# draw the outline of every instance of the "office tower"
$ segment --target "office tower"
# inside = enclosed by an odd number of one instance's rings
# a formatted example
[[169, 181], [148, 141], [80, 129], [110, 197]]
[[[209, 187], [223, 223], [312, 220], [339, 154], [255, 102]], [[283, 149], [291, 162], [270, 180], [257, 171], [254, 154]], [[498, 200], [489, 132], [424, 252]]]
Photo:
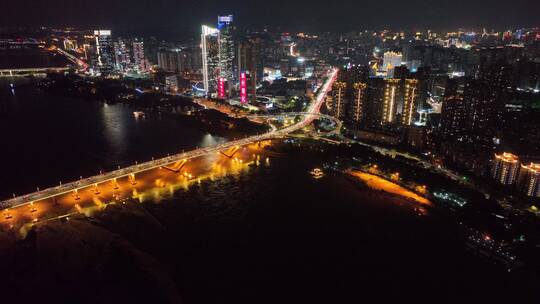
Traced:
[[364, 117], [366, 110], [367, 101], [368, 93], [368, 87], [367, 83], [363, 82], [355, 82], [353, 85], [352, 99], [351, 110], [351, 114], [350, 119], [353, 125], [353, 126], [357, 127], [364, 122]]
[[217, 88], [217, 81], [220, 75], [219, 68], [219, 30], [215, 28], [209, 27], [203, 24], [202, 28], [201, 43], [203, 74], [203, 89], [209, 94], [215, 93]]
[[259, 81], [262, 80], [263, 72], [263, 68], [260, 56], [261, 46], [261, 40], [258, 38], [252, 38], [239, 42], [238, 47], [238, 69], [241, 77], [242, 73], [246, 74], [248, 90], [253, 99], [256, 95], [256, 86]]
[[410, 126], [413, 122], [415, 115], [417, 111], [418, 99], [418, 86], [419, 82], [415, 79], [405, 79], [404, 88], [404, 96], [403, 100], [402, 109], [401, 124], [403, 125]]
[[456, 79], [449, 79], [445, 87], [445, 90], [441, 112], [440, 128], [441, 134], [444, 138], [452, 138], [457, 139], [463, 136], [466, 131], [466, 112], [463, 91], [463, 83]]
[[132, 44], [133, 48], [133, 59], [134, 67], [138, 74], [139, 73], [145, 73], [147, 70], [145, 55], [144, 48], [144, 41], [135, 39]]
[[347, 83], [343, 81], [337, 81], [332, 85], [332, 89], [330, 93], [331, 98], [328, 99], [329, 103], [328, 106], [330, 110], [330, 114], [334, 117], [339, 120], [343, 120], [345, 118], [346, 110], [347, 103], [346, 98]]
[[235, 75], [234, 72], [234, 59], [235, 53], [234, 38], [234, 34], [233, 15], [226, 16], [218, 16], [217, 28], [219, 32], [219, 63], [220, 77], [225, 79], [228, 83], [232, 84]]
[[94, 33], [96, 43], [97, 61], [97, 69], [102, 76], [109, 76], [114, 73], [115, 69], [114, 43], [113, 42], [110, 30], [95, 30]]
[[540, 163], [531, 163], [528, 165], [522, 165], [519, 177], [519, 181], [520, 187], [524, 193], [528, 196], [533, 197], [540, 197]]
[[396, 118], [400, 94], [400, 85], [401, 81], [398, 79], [386, 79], [385, 81], [384, 100], [383, 107], [381, 124], [392, 124], [396, 122]]
[[506, 153], [500, 154], [495, 154], [495, 157], [491, 172], [492, 178], [498, 183], [504, 185], [511, 185], [515, 183], [518, 175], [519, 169], [519, 160], [517, 156], [513, 154], [504, 152]]
[[397, 52], [386, 52], [384, 53], [383, 62], [383, 71], [386, 72], [387, 78], [394, 78], [394, 69], [402, 64], [402, 54]]
[[131, 63], [130, 52], [126, 45], [125, 41], [121, 38], [117, 38], [119, 39], [114, 43], [115, 58], [116, 64], [116, 69], [118, 72], [123, 73], [127, 72], [130, 67]]

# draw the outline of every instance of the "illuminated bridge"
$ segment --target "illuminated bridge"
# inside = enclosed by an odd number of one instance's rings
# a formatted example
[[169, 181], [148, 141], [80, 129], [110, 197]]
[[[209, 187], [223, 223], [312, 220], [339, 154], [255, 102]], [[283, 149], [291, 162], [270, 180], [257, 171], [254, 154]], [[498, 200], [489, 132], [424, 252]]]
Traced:
[[0, 69], [0, 77], [12, 77], [32, 75], [40, 74], [55, 73], [59, 73], [68, 71], [71, 69], [68, 67], [45, 67], [43, 68], [31, 68], [9, 69]]
[[16, 207], [27, 204], [31, 204], [36, 201], [44, 200], [61, 195], [76, 192], [80, 189], [103, 183], [124, 177], [128, 177], [138, 173], [151, 170], [156, 168], [165, 167], [172, 164], [214, 153], [218, 153], [225, 150], [267, 140], [283, 138], [289, 134], [303, 128], [313, 122], [314, 119], [326, 115], [320, 115], [319, 110], [324, 100], [326, 95], [337, 75], [336, 69], [331, 72], [330, 76], [320, 91], [315, 101], [310, 106], [307, 112], [303, 113], [287, 113], [287, 115], [303, 116], [302, 120], [295, 124], [278, 130], [273, 130], [264, 134], [249, 137], [220, 144], [212, 147], [200, 148], [190, 151], [181, 153], [135, 165], [98, 175], [43, 190], [26, 195], [13, 198], [0, 203], [0, 209], [4, 209]]

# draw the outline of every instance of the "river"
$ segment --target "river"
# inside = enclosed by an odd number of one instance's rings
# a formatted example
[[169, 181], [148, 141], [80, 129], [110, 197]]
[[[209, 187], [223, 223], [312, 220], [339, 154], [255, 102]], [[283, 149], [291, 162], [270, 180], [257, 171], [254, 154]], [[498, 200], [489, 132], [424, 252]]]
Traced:
[[107, 104], [100, 102], [83, 101], [55, 95], [53, 96], [32, 85], [26, 85], [20, 80], [15, 82], [15, 87], [12, 92], [9, 80], [0, 80], [0, 137], [2, 141], [1, 153], [3, 166], [0, 172], [0, 198], [8, 198], [14, 193], [18, 195], [35, 191], [37, 187], [44, 188], [77, 179], [98, 174], [100, 170], [111, 170], [117, 167], [132, 164], [136, 161], [141, 161], [202, 146], [212, 145], [225, 139], [201, 131], [176, 118], [148, 115], [143, 119], [137, 119], [132, 108], [123, 104]]

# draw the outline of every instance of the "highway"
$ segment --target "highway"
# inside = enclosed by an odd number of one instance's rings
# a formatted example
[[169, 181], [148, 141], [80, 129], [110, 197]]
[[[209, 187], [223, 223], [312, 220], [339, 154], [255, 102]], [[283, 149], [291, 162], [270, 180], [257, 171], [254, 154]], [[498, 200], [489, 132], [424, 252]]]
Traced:
[[273, 128], [270, 132], [237, 140], [231, 141], [211, 147], [201, 148], [138, 164], [87, 178], [46, 189], [0, 202], [0, 210], [28, 205], [32, 205], [34, 202], [46, 200], [55, 197], [71, 193], [76, 194], [78, 190], [90, 187], [157, 168], [161, 168], [179, 161], [192, 159], [226, 150], [235, 147], [243, 146], [258, 142], [284, 137], [291, 133], [301, 129], [313, 122], [316, 118], [320, 116], [319, 112], [328, 91], [331, 87], [336, 78], [338, 70], [335, 69], [330, 72], [327, 80], [319, 92], [315, 100], [310, 105], [305, 113], [301, 113], [303, 116], [302, 120], [295, 124], [282, 129], [277, 129]]

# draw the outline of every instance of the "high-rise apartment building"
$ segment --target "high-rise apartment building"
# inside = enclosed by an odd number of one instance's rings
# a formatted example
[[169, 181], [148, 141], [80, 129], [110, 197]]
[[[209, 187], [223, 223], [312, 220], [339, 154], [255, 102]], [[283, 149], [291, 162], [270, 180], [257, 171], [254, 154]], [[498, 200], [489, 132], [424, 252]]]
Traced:
[[528, 165], [522, 165], [519, 178], [519, 183], [523, 191], [527, 196], [534, 197], [540, 197], [540, 163], [531, 163]]
[[417, 112], [418, 100], [418, 88], [419, 82], [415, 79], [404, 79], [404, 94], [402, 106], [401, 123], [403, 125], [408, 126], [412, 125], [414, 119]]
[[344, 120], [346, 116], [346, 110], [348, 101], [346, 99], [347, 83], [343, 81], [337, 81], [332, 85], [332, 89], [330, 93], [331, 98], [328, 98], [328, 106], [330, 110], [330, 114], [334, 117], [339, 120]]
[[263, 67], [260, 56], [261, 48], [261, 42], [259, 38], [251, 38], [246, 40], [240, 41], [238, 45], [238, 69], [240, 76], [245, 73], [247, 81], [248, 90], [253, 99], [256, 95], [256, 86], [259, 81], [262, 80], [263, 72]]
[[364, 122], [364, 118], [366, 110], [368, 93], [368, 84], [364, 82], [355, 82], [353, 84], [352, 100], [350, 115], [350, 120], [354, 127]]
[[138, 74], [139, 73], [143, 73], [147, 72], [148, 67], [147, 67], [144, 49], [144, 42], [141, 40], [135, 39], [132, 44], [133, 50], [133, 59], [134, 67]]
[[466, 114], [465, 103], [463, 93], [463, 85], [464, 83], [457, 79], [449, 79], [446, 84], [441, 112], [441, 118], [440, 125], [441, 135], [445, 138], [453, 138], [458, 139], [465, 135], [466, 127]]
[[131, 65], [131, 58], [130, 51], [127, 46], [126, 42], [121, 38], [118, 38], [114, 43], [114, 47], [116, 67], [116, 71], [123, 73], [127, 72]]
[[95, 30], [94, 33], [96, 44], [96, 51], [97, 55], [96, 68], [99, 73], [103, 76], [109, 76], [115, 72], [115, 56], [114, 45], [112, 37], [110, 30]]
[[384, 101], [382, 111], [382, 115], [381, 124], [392, 124], [396, 122], [397, 113], [398, 105], [400, 101], [399, 99], [401, 94], [401, 81], [398, 79], [386, 79], [385, 84], [384, 97]]
[[505, 153], [499, 154], [495, 154], [495, 157], [491, 172], [492, 178], [498, 183], [504, 185], [512, 185], [515, 183], [518, 176], [520, 166], [519, 159], [516, 155], [509, 153]]

